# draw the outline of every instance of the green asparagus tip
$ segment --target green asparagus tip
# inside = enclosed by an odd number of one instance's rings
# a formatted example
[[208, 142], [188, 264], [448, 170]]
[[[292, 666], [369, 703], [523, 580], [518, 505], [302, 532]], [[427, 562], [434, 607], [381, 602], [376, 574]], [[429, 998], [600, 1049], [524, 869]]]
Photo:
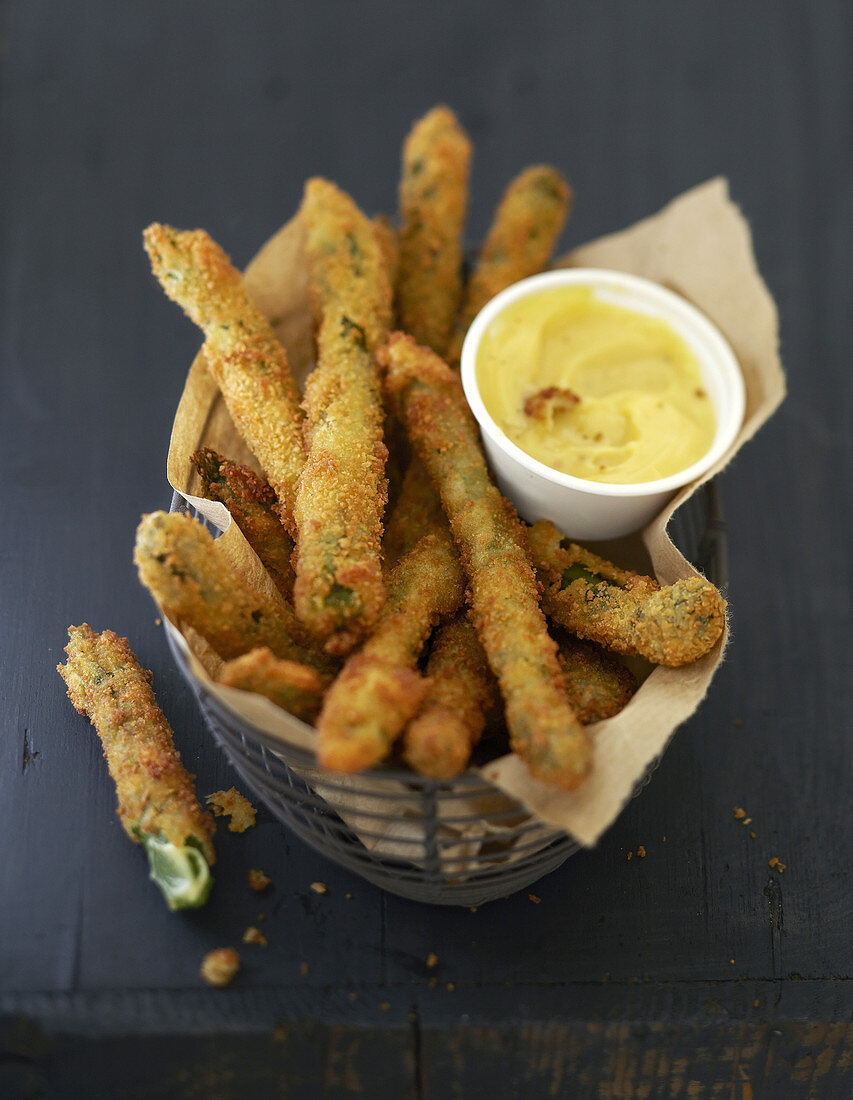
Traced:
[[159, 887], [171, 911], [202, 907], [208, 899], [213, 881], [209, 867], [202, 853], [191, 844], [178, 848], [166, 839], [162, 833], [142, 835], [141, 839], [147, 853], [150, 865], [150, 877]]

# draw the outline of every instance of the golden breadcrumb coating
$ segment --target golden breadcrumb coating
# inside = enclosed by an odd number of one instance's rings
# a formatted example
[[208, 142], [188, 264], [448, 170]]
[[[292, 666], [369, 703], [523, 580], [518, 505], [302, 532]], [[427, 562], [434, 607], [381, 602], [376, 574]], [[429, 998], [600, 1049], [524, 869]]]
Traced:
[[87, 715], [98, 732], [118, 799], [118, 813], [127, 834], [138, 843], [144, 834], [163, 834], [174, 847], [182, 848], [192, 841], [211, 866], [216, 860], [211, 840], [215, 827], [212, 818], [199, 807], [192, 778], [184, 768], [174, 745], [172, 730], [156, 702], [151, 686], [151, 673], [141, 668], [127, 641], [108, 629], [97, 635], [86, 623], [78, 627], [70, 627], [66, 666], [56, 666], [66, 682], [69, 698], [79, 713]]
[[211, 500], [219, 501], [226, 507], [282, 595], [288, 600], [292, 598], [294, 575], [292, 564], [293, 542], [281, 521], [274, 491], [270, 484], [247, 466], [226, 460], [212, 448], [203, 448], [193, 453], [191, 461], [202, 482], [202, 495]]
[[238, 952], [232, 947], [213, 949], [203, 958], [200, 970], [200, 975], [207, 984], [216, 987], [225, 987], [233, 980], [239, 969], [240, 961]]
[[654, 663], [677, 668], [704, 656], [717, 643], [725, 624], [725, 602], [711, 582], [699, 577], [683, 578], [661, 589], [654, 579], [620, 569], [604, 559], [562, 537], [553, 524], [543, 520], [529, 529], [529, 543], [537, 574], [544, 587], [543, 602], [549, 616], [572, 633], [624, 655], [641, 656]]
[[567, 694], [579, 721], [585, 725], [611, 717], [623, 709], [637, 690], [637, 681], [630, 671], [597, 645], [564, 635], [560, 640], [559, 661], [564, 673]]
[[549, 636], [539, 601], [538, 585], [528, 562], [524, 530], [513, 509], [492, 483], [481, 447], [477, 426], [466, 403], [458, 376], [437, 357], [405, 334], [395, 332], [379, 355], [387, 368], [386, 387], [405, 424], [411, 440], [437, 488], [469, 581], [474, 624], [504, 697], [512, 747], [525, 760], [534, 776], [569, 790], [578, 786], [589, 772], [591, 752], [589, 740], [569, 705], [558, 660], [556, 643]]
[[230, 816], [228, 827], [230, 832], [242, 833], [256, 824], [256, 811], [251, 803], [233, 787], [228, 790], [217, 791], [206, 797], [206, 802], [211, 808], [215, 816]]
[[274, 334], [269, 321], [248, 298], [241, 276], [219, 245], [204, 230], [179, 231], [155, 222], [144, 231], [144, 243], [155, 275], [168, 296], [179, 304], [205, 334], [204, 353], [211, 371], [218, 384], [234, 424], [259, 461], [278, 498], [281, 520], [292, 531], [296, 486], [304, 461], [301, 415], [298, 392], [288, 365], [286, 353]]
[[571, 191], [563, 176], [555, 169], [547, 165], [534, 165], [527, 168], [510, 183], [495, 213], [494, 219], [466, 288], [462, 309], [454, 328], [447, 355], [448, 363], [458, 365], [465, 335], [475, 317], [486, 304], [502, 290], [520, 280], [543, 270], [550, 257], [557, 239], [565, 223], [571, 199]]
[[425, 535], [388, 575], [388, 599], [376, 629], [360, 651], [351, 657], [326, 695], [317, 726], [319, 738], [318, 757], [322, 765], [342, 771], [357, 771], [382, 761], [408, 720], [416, 713], [428, 684], [415, 672], [416, 661], [430, 633], [441, 617], [454, 613], [464, 596], [464, 577], [448, 531]]
[[437, 106], [415, 123], [404, 142], [399, 200], [400, 212], [400, 259], [397, 286], [398, 324], [419, 342], [442, 354], [446, 351], [455, 315], [461, 300], [462, 235], [467, 209], [471, 144], [453, 112], [445, 106]]
[[[391, 218], [385, 214], [377, 214], [372, 220], [372, 225], [385, 265], [388, 276], [388, 280], [392, 291], [396, 284], [399, 268], [400, 255], [399, 236]], [[389, 323], [389, 327], [393, 322], [393, 318]]]
[[271, 879], [260, 868], [252, 867], [248, 873], [248, 882], [251, 889], [255, 892], [260, 893], [265, 891], [271, 884]]
[[405, 760], [416, 772], [434, 778], [449, 779], [463, 771], [467, 765], [472, 747], [479, 741], [488, 713], [498, 703], [498, 689], [473, 625], [465, 614], [461, 613], [437, 630], [426, 671], [430, 684], [420, 712], [410, 723], [405, 732]]
[[268, 646], [277, 657], [328, 669], [329, 659], [314, 649], [302, 626], [287, 605], [253, 589], [217, 553], [212, 536], [204, 526], [185, 514], [157, 512], [143, 517], [138, 528], [134, 556], [141, 580], [169, 618], [183, 621], [203, 636], [225, 661], [261, 646]]
[[303, 721], [311, 723], [319, 712], [324, 691], [330, 681], [330, 676], [323, 676], [315, 669], [296, 662], [278, 658], [267, 647], [260, 647], [225, 663], [218, 673], [217, 680], [224, 685], [260, 694]]
[[294, 597], [298, 615], [330, 653], [345, 654], [374, 626], [385, 600], [381, 564], [382, 515], [388, 495], [384, 469], [387, 452], [382, 439], [383, 410], [379, 377], [372, 351], [387, 332], [390, 315], [390, 283], [373, 227], [349, 197], [326, 180], [314, 179], [307, 182], [301, 214], [307, 229], [306, 249], [310, 265], [312, 292], [319, 321], [317, 365], [306, 382], [305, 395], [307, 460], [298, 487], [294, 514], [298, 532]]

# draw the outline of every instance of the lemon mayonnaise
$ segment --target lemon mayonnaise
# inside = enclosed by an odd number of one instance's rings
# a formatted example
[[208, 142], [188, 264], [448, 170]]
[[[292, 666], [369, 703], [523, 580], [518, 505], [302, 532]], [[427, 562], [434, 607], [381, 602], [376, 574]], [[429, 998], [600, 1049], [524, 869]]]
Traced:
[[652, 481], [680, 472], [699, 460], [711, 447], [717, 427], [712, 403], [703, 387], [698, 361], [682, 337], [664, 320], [599, 299], [590, 285], [563, 285], [540, 290], [511, 302], [487, 325], [477, 349], [476, 379], [484, 405], [500, 429], [527, 454], [555, 470], [587, 480], [624, 485]]

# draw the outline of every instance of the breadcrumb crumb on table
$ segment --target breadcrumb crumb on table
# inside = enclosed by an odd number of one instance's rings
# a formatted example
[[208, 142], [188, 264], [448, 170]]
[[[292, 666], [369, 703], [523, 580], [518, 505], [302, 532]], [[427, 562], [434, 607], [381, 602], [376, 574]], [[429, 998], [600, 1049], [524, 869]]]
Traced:
[[431, 969], [437, 965], [439, 960], [437, 955], [432, 952], [428, 956], [426, 962], [427, 967]]
[[637, 856], [642, 859], [646, 857], [646, 850], [644, 846], [640, 845], [637, 849]]
[[216, 987], [225, 987], [233, 980], [239, 968], [240, 961], [238, 952], [232, 946], [213, 950], [206, 955], [202, 961], [200, 972], [201, 977], [210, 985]]
[[531, 902], [537, 905], [541, 903], [541, 898], [533, 893], [528, 893], [528, 897]]
[[259, 893], [265, 891], [271, 884], [271, 880], [260, 868], [252, 867], [248, 873], [248, 880], [250, 888], [254, 891]]
[[313, 882], [310, 887], [312, 891], [320, 895], [325, 895], [328, 891], [326, 884], [322, 882]]
[[269, 944], [266, 938], [257, 927], [251, 925], [246, 928], [241, 941], [248, 944], [254, 944], [265, 948]]
[[207, 796], [206, 801], [211, 808], [215, 816], [230, 816], [229, 831], [240, 834], [256, 824], [256, 811], [252, 804], [233, 787], [226, 791], [219, 791]]
[[779, 858], [774, 856], [768, 862], [769, 867], [775, 870], [779, 873], [783, 873], [786, 868], [786, 864], [782, 863]]

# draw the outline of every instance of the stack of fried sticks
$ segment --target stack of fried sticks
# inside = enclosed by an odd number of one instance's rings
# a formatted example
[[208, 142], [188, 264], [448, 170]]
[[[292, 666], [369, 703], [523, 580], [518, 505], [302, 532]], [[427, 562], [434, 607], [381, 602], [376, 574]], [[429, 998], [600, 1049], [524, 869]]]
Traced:
[[[224, 660], [221, 683], [261, 694], [317, 728], [319, 763], [346, 772], [372, 767], [397, 751], [420, 774], [447, 779], [462, 771], [488, 723], [508, 729], [511, 746], [537, 778], [569, 790], [582, 783], [590, 768], [591, 748], [585, 725], [620, 711], [637, 687], [632, 674], [606, 650], [675, 666], [695, 660], [715, 644], [724, 626], [724, 602], [710, 583], [692, 578], [661, 589], [653, 579], [622, 570], [568, 541], [548, 522], [526, 528], [491, 479], [457, 371], [464, 334], [481, 307], [507, 285], [545, 268], [568, 213], [572, 193], [559, 172], [542, 164], [525, 169], [507, 188], [466, 287], [462, 281], [462, 247], [471, 145], [452, 111], [438, 106], [415, 124], [403, 145], [399, 229], [387, 218], [368, 219], [348, 195], [326, 179], [308, 180], [301, 209], [316, 328], [316, 361], [301, 402], [282, 347], [222, 249], [202, 230], [182, 232], [154, 223], [144, 234], [153, 270], [164, 289], [204, 331], [204, 355], [236, 425], [266, 477], [205, 448], [192, 457], [206, 496], [224, 503], [279, 589], [278, 601], [253, 589], [222, 561], [206, 528], [186, 515], [157, 513], [142, 518], [134, 551], [141, 578], [168, 617], [200, 633]], [[386, 525], [388, 443], [391, 465], [406, 472]]]

